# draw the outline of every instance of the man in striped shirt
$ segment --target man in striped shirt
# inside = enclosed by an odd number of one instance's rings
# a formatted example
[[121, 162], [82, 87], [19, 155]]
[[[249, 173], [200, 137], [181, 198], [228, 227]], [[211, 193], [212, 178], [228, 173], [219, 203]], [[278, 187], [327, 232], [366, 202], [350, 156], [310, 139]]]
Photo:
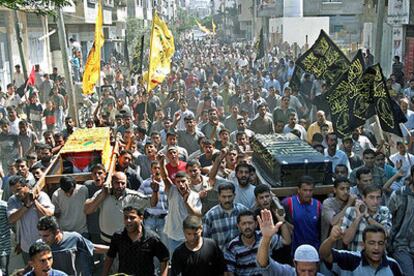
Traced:
[[[237, 218], [237, 225], [241, 234], [236, 237], [227, 245], [224, 253], [224, 257], [226, 262], [226, 268], [227, 276], [238, 275], [262, 275], [262, 268], [258, 267], [256, 263], [256, 258], [257, 252], [262, 235], [260, 231], [256, 231], [257, 227], [257, 223], [254, 214], [249, 210], [240, 212]], [[272, 236], [270, 247], [272, 251], [280, 248], [284, 245], [290, 244], [277, 234]], [[289, 236], [287, 240], [291, 240]]]
[[11, 250], [10, 227], [7, 216], [7, 202], [2, 200], [0, 200], [0, 238], [1, 236], [0, 243], [0, 272], [4, 275], [8, 275], [8, 270], [9, 258], [11, 251]]
[[235, 193], [235, 186], [231, 183], [227, 183], [227, 182], [218, 186], [219, 197], [218, 195], [219, 204], [215, 206], [206, 213], [204, 217], [203, 236], [214, 239], [222, 250], [225, 246], [225, 245], [233, 239], [239, 232], [236, 221], [239, 214], [243, 211], [248, 210], [245, 206], [239, 203], [234, 203]]

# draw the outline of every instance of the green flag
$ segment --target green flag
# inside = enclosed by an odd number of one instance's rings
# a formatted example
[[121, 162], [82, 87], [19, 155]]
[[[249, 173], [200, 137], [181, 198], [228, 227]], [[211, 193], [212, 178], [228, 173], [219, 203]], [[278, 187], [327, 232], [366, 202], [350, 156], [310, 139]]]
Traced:
[[265, 44], [264, 37], [263, 28], [261, 28], [259, 40], [256, 42], [256, 46], [255, 44], [257, 54], [256, 58], [255, 62], [256, 61], [263, 58], [265, 55]]

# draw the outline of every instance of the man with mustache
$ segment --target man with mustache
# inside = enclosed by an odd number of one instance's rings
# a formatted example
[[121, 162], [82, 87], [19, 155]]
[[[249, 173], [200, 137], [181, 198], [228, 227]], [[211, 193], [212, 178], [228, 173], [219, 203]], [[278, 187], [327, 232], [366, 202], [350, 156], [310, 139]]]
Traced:
[[99, 224], [101, 232], [101, 238], [104, 242], [109, 244], [113, 234], [117, 231], [122, 230], [123, 226], [123, 220], [122, 211], [126, 201], [127, 202], [133, 198], [144, 208], [149, 206], [149, 199], [144, 195], [136, 191], [127, 188], [127, 177], [124, 172], [117, 171], [112, 176], [112, 186], [109, 190], [107, 187], [103, 187], [94, 194], [93, 197], [87, 200], [84, 205], [84, 210], [85, 214], [89, 215], [95, 212], [99, 209]]
[[203, 227], [204, 231], [203, 236], [214, 239], [222, 249], [237, 235], [239, 234], [239, 230], [237, 227], [237, 216], [242, 212], [248, 210], [244, 205], [234, 202], [235, 196], [235, 188], [233, 184], [228, 182], [218, 185], [218, 189], [219, 197], [218, 195], [219, 204], [210, 209], [204, 216], [204, 225]]
[[384, 228], [378, 225], [373, 224], [366, 227], [362, 232], [363, 246], [363, 250], [360, 252], [354, 252], [343, 250], [338, 250], [333, 248], [334, 244], [344, 236], [343, 232], [339, 226], [335, 225], [332, 229], [329, 237], [322, 244], [319, 251], [321, 258], [336, 275], [395, 275], [393, 276], [405, 275], [401, 272], [401, 268], [395, 260], [387, 256], [385, 251], [386, 239], [387, 236]]
[[254, 192], [255, 187], [249, 183], [250, 175], [250, 171], [249, 164], [241, 163], [236, 166], [235, 171], [236, 178], [233, 183], [235, 187], [235, 195], [234, 202], [239, 203], [250, 209], [254, 208], [256, 201], [255, 197]]
[[[241, 234], [237, 236], [226, 246], [224, 254], [226, 262], [226, 270], [228, 276], [235, 275], [256, 275], [261, 273], [262, 269], [256, 265], [256, 258], [257, 252], [262, 235], [260, 231], [257, 231], [257, 223], [253, 212], [248, 210], [240, 213], [237, 217], [237, 225]], [[290, 237], [286, 237], [286, 239], [277, 234], [272, 236], [270, 250], [276, 250], [280, 248], [284, 245], [290, 244]], [[283, 225], [286, 221], [282, 221]]]

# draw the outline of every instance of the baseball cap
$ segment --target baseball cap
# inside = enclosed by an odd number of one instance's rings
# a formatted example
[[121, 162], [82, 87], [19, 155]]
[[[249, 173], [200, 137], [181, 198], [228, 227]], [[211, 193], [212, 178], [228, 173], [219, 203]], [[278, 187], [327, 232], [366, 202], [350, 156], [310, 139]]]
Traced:
[[294, 257], [294, 261], [303, 262], [318, 262], [320, 261], [319, 256], [317, 251], [314, 247], [310, 245], [305, 244], [300, 246], [295, 250]]
[[169, 146], [167, 149], [167, 151], [173, 150], [178, 151], [178, 147], [176, 146]]

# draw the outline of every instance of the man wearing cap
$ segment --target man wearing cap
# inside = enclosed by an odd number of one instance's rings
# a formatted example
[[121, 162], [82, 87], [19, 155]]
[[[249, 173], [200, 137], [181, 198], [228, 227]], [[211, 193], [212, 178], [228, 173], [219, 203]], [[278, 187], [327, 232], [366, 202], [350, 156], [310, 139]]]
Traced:
[[[166, 165], [166, 170], [167, 168], [169, 179], [174, 180], [175, 179], [175, 175], [179, 172], [185, 172], [186, 170], [186, 162], [180, 160], [179, 157], [179, 148], [175, 146], [168, 146], [167, 148], [167, 152], [166, 156], [168, 161], [169, 161]], [[159, 153], [163, 154], [162, 152]]]
[[204, 134], [200, 131], [198, 130], [196, 121], [194, 117], [195, 116], [191, 114], [184, 117], [185, 126], [185, 130], [178, 130], [177, 133], [177, 141], [179, 146], [182, 147], [187, 150], [188, 154], [190, 155], [199, 149], [199, 146], [198, 141], [200, 137], [204, 137]]
[[262, 236], [258, 250], [256, 260], [259, 267], [263, 268], [263, 272], [262, 275], [267, 276], [279, 275], [288, 276], [300, 276], [304, 275], [309, 276], [324, 276], [317, 272], [320, 259], [317, 251], [313, 246], [305, 244], [302, 245], [297, 248], [294, 253], [294, 267], [287, 265], [280, 264], [269, 257], [269, 251], [272, 238], [279, 230], [283, 223], [278, 221], [274, 226], [271, 211], [265, 209], [261, 211], [261, 217], [257, 216]]
[[363, 238], [363, 250], [360, 252], [354, 252], [343, 250], [338, 250], [333, 248], [334, 244], [343, 237], [343, 232], [340, 227], [337, 225], [332, 228], [330, 235], [322, 244], [319, 251], [322, 259], [331, 271], [339, 275], [353, 275], [357, 276], [364, 275], [382, 275], [386, 276], [391, 275], [398, 276], [403, 275], [400, 267], [396, 261], [386, 255], [385, 250], [387, 236], [383, 227], [376, 225], [370, 225], [365, 228], [362, 234]]

